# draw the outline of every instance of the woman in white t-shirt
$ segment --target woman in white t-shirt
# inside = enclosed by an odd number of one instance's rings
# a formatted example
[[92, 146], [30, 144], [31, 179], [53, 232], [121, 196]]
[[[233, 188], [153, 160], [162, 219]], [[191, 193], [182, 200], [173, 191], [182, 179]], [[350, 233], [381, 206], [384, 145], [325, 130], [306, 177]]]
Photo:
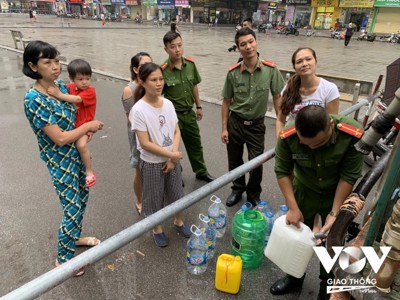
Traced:
[[307, 47], [303, 48], [299, 48], [292, 54], [292, 63], [296, 73], [289, 79], [287, 85], [283, 88], [282, 96], [276, 123], [276, 132], [279, 137], [279, 133], [284, 126], [288, 118], [292, 119], [302, 107], [310, 105], [316, 105], [325, 106], [329, 114], [337, 114], [339, 111], [339, 101], [340, 95], [336, 85], [316, 75], [317, 60], [315, 51]]
[[[157, 64], [147, 63], [141, 66], [138, 73], [139, 83], [134, 92], [135, 104], [129, 114], [129, 119], [136, 134], [137, 143], [140, 154], [139, 168], [141, 176], [142, 198], [142, 214], [146, 217], [162, 209], [164, 204], [170, 204], [183, 197], [181, 166], [179, 162], [182, 157], [179, 147], [181, 137], [177, 118], [173, 104], [161, 96], [164, 84], [162, 69]], [[189, 238], [191, 233], [189, 228], [184, 224], [181, 211], [175, 215], [174, 223], [176, 230], [184, 237]], [[153, 236], [156, 244], [160, 247], [168, 246], [168, 239], [161, 226], [157, 225], [153, 230]]]

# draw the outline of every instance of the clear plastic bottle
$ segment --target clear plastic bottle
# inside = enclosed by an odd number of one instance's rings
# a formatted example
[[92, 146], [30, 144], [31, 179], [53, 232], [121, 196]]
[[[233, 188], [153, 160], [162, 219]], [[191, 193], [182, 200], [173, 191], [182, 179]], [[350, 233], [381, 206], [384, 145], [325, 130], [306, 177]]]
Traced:
[[208, 260], [214, 257], [214, 251], [216, 243], [216, 230], [211, 226], [209, 217], [206, 216], [202, 214], [199, 214], [199, 219], [203, 222], [205, 223], [205, 227], [201, 229], [203, 230], [204, 228], [204, 232], [206, 236], [207, 240], [208, 251], [207, 252], [207, 260]]
[[192, 234], [187, 243], [186, 264], [188, 272], [195, 275], [199, 275], [205, 272], [207, 268], [207, 241], [206, 236], [201, 230], [201, 229], [192, 224], [191, 229]]
[[227, 211], [225, 206], [222, 202], [221, 199], [214, 195], [209, 199], [214, 203], [212, 204], [211, 204], [208, 210], [208, 216], [210, 219], [210, 223], [212, 227], [216, 230], [216, 234], [217, 238], [221, 238], [224, 234], [226, 230], [227, 215]]
[[275, 219], [274, 213], [272, 209], [266, 209], [264, 212], [264, 216], [266, 220], [267, 226], [266, 234], [265, 239], [265, 245], [267, 245], [270, 236], [273, 228], [273, 226]]
[[281, 205], [280, 204], [279, 209], [275, 214], [275, 220], [279, 218], [280, 216], [285, 215], [287, 214], [288, 210], [288, 206], [286, 205]]
[[258, 204], [254, 209], [259, 211], [263, 213], [264, 213], [264, 210], [268, 207], [267, 203], [268, 202], [264, 200], [260, 200]]

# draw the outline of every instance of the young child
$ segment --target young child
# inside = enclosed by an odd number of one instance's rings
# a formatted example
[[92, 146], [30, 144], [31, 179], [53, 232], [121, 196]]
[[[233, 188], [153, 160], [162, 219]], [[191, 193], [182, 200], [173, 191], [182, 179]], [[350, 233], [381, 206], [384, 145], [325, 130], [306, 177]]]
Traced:
[[[77, 110], [75, 126], [77, 128], [83, 124], [94, 119], [96, 107], [96, 92], [94, 87], [90, 86], [91, 82], [92, 69], [89, 63], [82, 59], [75, 59], [69, 63], [67, 68], [71, 82], [67, 86], [70, 94], [63, 94], [58, 87], [54, 86], [48, 88], [47, 92], [58, 99], [66, 102], [73, 103], [77, 106]], [[96, 173], [92, 168], [91, 155], [87, 145], [93, 135], [89, 133], [83, 136], [76, 141], [76, 145], [86, 169], [86, 187], [90, 187], [96, 184]]]
[[[162, 97], [164, 82], [162, 70], [160, 66], [151, 62], [141, 66], [138, 73], [139, 83], [134, 92], [134, 98], [136, 102], [129, 114], [129, 119], [136, 134], [140, 156], [139, 167], [141, 176], [142, 194], [142, 215], [146, 217], [158, 211], [164, 207], [164, 200], [167, 205], [183, 197], [183, 193], [181, 167], [179, 162], [182, 157], [179, 147], [181, 137], [176, 113], [172, 102]], [[161, 226], [157, 225], [153, 230], [153, 235], [156, 245], [163, 248], [168, 245], [168, 239]], [[184, 224], [181, 211], [175, 215], [174, 225], [176, 229], [182, 236], [189, 238], [191, 233], [189, 228]]]

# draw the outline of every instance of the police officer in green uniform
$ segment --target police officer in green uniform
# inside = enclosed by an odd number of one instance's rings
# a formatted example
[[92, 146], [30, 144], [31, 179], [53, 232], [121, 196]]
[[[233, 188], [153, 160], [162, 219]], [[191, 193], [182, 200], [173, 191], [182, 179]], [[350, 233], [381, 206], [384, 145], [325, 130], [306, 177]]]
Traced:
[[[312, 229], [316, 213], [321, 216], [323, 226], [320, 232], [328, 232], [334, 222], [342, 204], [352, 191], [354, 184], [361, 175], [363, 160], [363, 155], [355, 150], [354, 145], [361, 137], [363, 132], [361, 125], [356, 121], [346, 116], [328, 115], [326, 109], [320, 106], [312, 105], [303, 108], [296, 116], [295, 125], [291, 122], [280, 133], [275, 150], [275, 171], [279, 186], [285, 198], [289, 210], [286, 216], [286, 223], [299, 227], [299, 222], [303, 222]], [[300, 279], [287, 275], [271, 285], [270, 292], [275, 295], [284, 294], [302, 286], [304, 276]], [[330, 299], [326, 293], [327, 279], [333, 278], [333, 274], [327, 274], [321, 265], [320, 276], [321, 282], [319, 295], [318, 299]]]
[[[236, 32], [235, 42], [244, 60], [230, 67], [225, 82], [222, 93], [223, 101], [221, 109], [222, 121], [221, 141], [227, 145], [229, 171], [243, 165], [243, 153], [245, 144], [248, 152], [248, 159], [250, 160], [264, 153], [265, 130], [264, 117], [266, 113], [269, 94], [272, 93], [275, 110], [277, 111], [281, 91], [284, 86], [284, 79], [274, 63], [266, 60], [259, 59], [257, 52], [257, 43], [255, 33], [249, 28], [242, 28]], [[246, 192], [248, 201], [256, 205], [261, 195], [262, 165], [251, 171], [247, 185], [244, 175], [233, 181], [232, 191], [227, 199], [226, 206], [233, 206], [241, 200], [242, 194]]]
[[[197, 179], [210, 182], [216, 179], [208, 173], [203, 156], [203, 150], [201, 142], [200, 131], [197, 122], [201, 120], [203, 116], [203, 112], [197, 85], [202, 81], [193, 59], [189, 57], [183, 57], [183, 43], [180, 34], [174, 31], [168, 31], [163, 38], [164, 50], [168, 53], [169, 57], [162, 66], [165, 83], [163, 93], [165, 98], [169, 99], [173, 103], [177, 115], [182, 138], [194, 173]], [[196, 112], [193, 111], [193, 104], [196, 104]]]

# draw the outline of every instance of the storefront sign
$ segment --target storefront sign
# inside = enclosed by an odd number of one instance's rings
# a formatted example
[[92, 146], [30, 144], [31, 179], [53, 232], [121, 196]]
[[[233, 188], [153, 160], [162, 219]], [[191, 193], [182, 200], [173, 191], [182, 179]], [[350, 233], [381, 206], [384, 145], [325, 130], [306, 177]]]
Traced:
[[142, 4], [145, 6], [156, 6], [157, 4], [157, 0], [143, 0]]
[[372, 8], [374, 5], [374, 0], [341, 0], [340, 3], [340, 7], [357, 7]]
[[184, 6], [189, 6], [189, 0], [175, 0], [175, 6], [181, 6], [186, 7]]
[[138, 1], [136, 0], [126, 0], [126, 5], [138, 6], [136, 5], [138, 5]]
[[157, 0], [157, 5], [160, 6], [168, 6], [166, 7], [174, 6], [175, 1], [173, 0]]
[[111, 0], [111, 4], [125, 5], [125, 0]]
[[282, 0], [282, 4], [293, 5], [309, 5], [311, 4], [311, 0]]
[[340, 0], [312, 0], [311, 5], [313, 7], [338, 7], [339, 1]]
[[374, 6], [377, 7], [400, 7], [400, 0], [375, 0]]

